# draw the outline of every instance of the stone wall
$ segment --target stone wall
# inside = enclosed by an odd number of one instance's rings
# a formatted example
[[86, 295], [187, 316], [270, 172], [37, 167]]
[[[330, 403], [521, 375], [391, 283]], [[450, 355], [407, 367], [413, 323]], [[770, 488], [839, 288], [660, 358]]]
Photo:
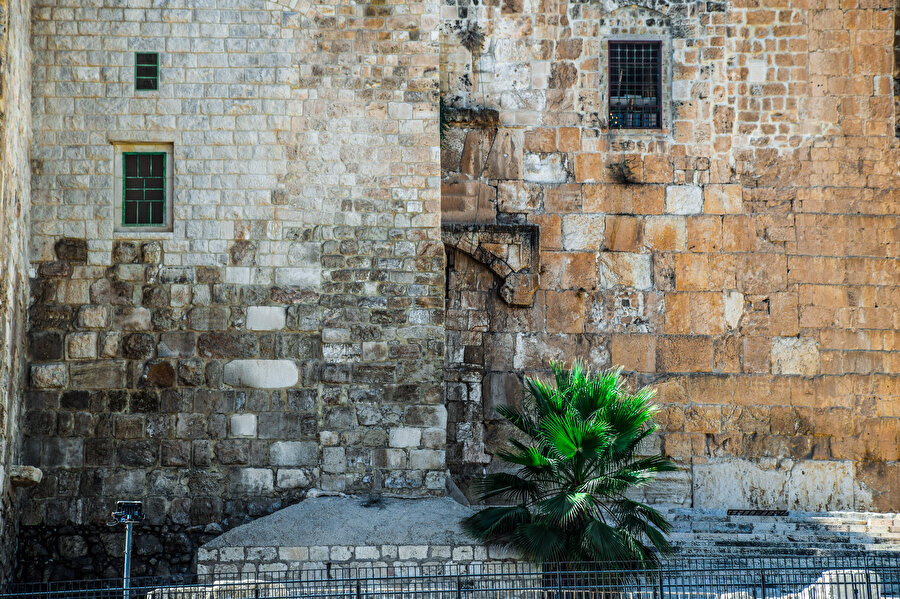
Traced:
[[22, 400], [25, 364], [25, 323], [28, 291], [27, 241], [29, 233], [30, 189], [29, 181], [30, 99], [31, 58], [29, 44], [29, 24], [30, 2], [26, 0], [0, 1], [0, 93], [0, 584], [11, 574], [16, 535], [16, 496], [10, 480], [10, 467], [20, 463]]
[[[34, 85], [33, 288], [26, 458], [47, 473], [23, 511], [21, 579], [117, 575], [123, 532], [103, 526], [117, 499], [143, 499], [148, 519], [136, 544], [135, 574], [188, 570], [197, 545], [225, 529], [301, 499], [308, 489], [420, 496], [443, 494], [445, 418], [441, 389], [443, 345], [443, 257], [439, 228], [437, 3], [317, 4], [247, 0], [106, 3], [39, 0], [33, 12]], [[117, 144], [171, 144], [174, 164], [174, 230], [170, 233], [117, 232], [114, 207], [121, 201], [113, 170]], [[136, 92], [133, 84], [135, 51], [160, 51], [160, 90]]]
[[[459, 248], [449, 249], [447, 327], [448, 462], [455, 481], [466, 492], [471, 476], [499, 467], [490, 454], [507, 440], [493, 407], [522, 396], [522, 375], [547, 374], [548, 361], [580, 359], [596, 370], [623, 364], [633, 384], [658, 387], [662, 430], [654, 445], [684, 466], [649, 499], [697, 507], [896, 510], [900, 505], [900, 405], [897, 370], [897, 218], [900, 156], [891, 106], [894, 2], [811, 3], [777, 0], [756, 3], [647, 0], [635, 3], [509, 0], [483, 4], [454, 0], [442, 7], [442, 87], [450, 118], [442, 144], [443, 210], [455, 223], [540, 225], [540, 282], [531, 307], [515, 307], [501, 297], [502, 278]], [[663, 129], [650, 131], [609, 129], [607, 121], [607, 40], [658, 39], [663, 45]]]
[[[488, 549], [479, 545], [390, 545], [375, 546], [346, 546], [340, 545], [300, 547], [227, 547], [216, 549], [200, 549], [198, 556], [197, 574], [204, 576], [210, 576], [212, 580], [228, 580], [237, 574], [250, 578], [258, 574], [277, 580], [278, 574], [315, 571], [334, 572], [334, 576], [343, 569], [393, 568], [399, 576], [401, 572], [415, 573], [418, 568], [429, 568], [436, 572], [438, 568], [471, 565], [478, 569], [490, 558]], [[506, 552], [493, 552], [502, 559], [507, 557]], [[499, 559], [490, 563], [499, 565]]]

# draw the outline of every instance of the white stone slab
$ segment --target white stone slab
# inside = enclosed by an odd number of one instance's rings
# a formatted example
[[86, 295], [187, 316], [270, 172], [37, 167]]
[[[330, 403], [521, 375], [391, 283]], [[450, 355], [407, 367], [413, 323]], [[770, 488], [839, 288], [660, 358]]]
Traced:
[[235, 360], [226, 364], [224, 370], [224, 382], [233, 387], [247, 387], [269, 389], [291, 387], [297, 384], [299, 377], [299, 372], [295, 362], [288, 360]]
[[247, 309], [246, 326], [248, 330], [259, 331], [281, 330], [285, 327], [286, 319], [286, 308], [275, 306], [252, 306]]

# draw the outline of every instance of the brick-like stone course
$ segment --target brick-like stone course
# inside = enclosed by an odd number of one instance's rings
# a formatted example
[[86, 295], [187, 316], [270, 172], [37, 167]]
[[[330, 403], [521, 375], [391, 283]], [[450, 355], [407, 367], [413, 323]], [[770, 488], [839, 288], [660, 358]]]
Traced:
[[[116, 575], [120, 560], [117, 536], [102, 526], [116, 498], [144, 499], [149, 537], [167, 549], [137, 554], [135, 574], [189, 569], [194, 548], [220, 531], [299, 500], [310, 489], [429, 496], [444, 493], [443, 420], [421, 418], [422, 411], [440, 406], [443, 345], [443, 255], [439, 232], [437, 3], [393, 3], [375, 8], [339, 1], [334, 5], [233, 0], [168, 2], [163, 6], [139, 0], [113, 7], [99, 0], [74, 5], [38, 0], [33, 9], [32, 41], [36, 90], [31, 258], [34, 272], [29, 340], [31, 347], [26, 456], [48, 473], [23, 509], [22, 578]], [[115, 210], [122, 192], [113, 186], [116, 148], [149, 142], [172, 145], [174, 232], [116, 231]], [[134, 90], [134, 53], [160, 52], [160, 86], [158, 91]], [[395, 430], [418, 431], [394, 452], [387, 460], [383, 451]], [[60, 550], [59, 538], [85, 540], [87, 553]]]
[[[896, 510], [900, 504], [900, 429], [896, 348], [898, 269], [895, 237], [900, 181], [900, 145], [892, 124], [891, 45], [897, 27], [895, 2], [841, 4], [648, 2], [563, 3], [534, 6], [515, 1], [478, 5], [453, 1], [442, 6], [442, 90], [449, 117], [441, 157], [444, 192], [454, 199], [443, 208], [455, 226], [540, 225], [540, 280], [532, 307], [512, 307], [499, 295], [503, 282], [484, 259], [449, 249], [445, 391], [449, 417], [447, 459], [455, 482], [466, 493], [471, 477], [500, 467], [491, 456], [509, 434], [495, 414], [497, 404], [521, 401], [523, 375], [548, 375], [547, 362], [580, 359], [595, 370], [623, 364], [632, 384], [657, 386], [662, 431], [647, 447], [673, 457], [684, 467], [652, 492], [651, 500], [699, 507], [782, 507], [802, 509]], [[611, 39], [657, 39], [662, 44], [662, 129], [649, 131], [608, 129], [607, 42]], [[481, 50], [464, 47], [460, 37], [476, 23], [486, 38]], [[748, 488], [724, 488], [715, 481], [746, 477]], [[806, 495], [800, 490], [806, 480], [819, 480], [820, 490]], [[457, 118], [462, 113], [490, 115], [491, 119]]]

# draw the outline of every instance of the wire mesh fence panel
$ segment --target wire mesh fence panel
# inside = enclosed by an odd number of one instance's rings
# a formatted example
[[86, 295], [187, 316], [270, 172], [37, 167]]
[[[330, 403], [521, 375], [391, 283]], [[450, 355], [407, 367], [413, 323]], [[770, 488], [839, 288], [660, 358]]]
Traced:
[[133, 578], [126, 592], [121, 579], [72, 581], [11, 585], [1, 590], [0, 598], [69, 599], [490, 599], [900, 599], [900, 552], [883, 554], [806, 556], [726, 557], [667, 560], [658, 567], [642, 571], [629, 564], [602, 563], [536, 564], [501, 562], [346, 568], [336, 567], [244, 573], [232, 572], [201, 576]]

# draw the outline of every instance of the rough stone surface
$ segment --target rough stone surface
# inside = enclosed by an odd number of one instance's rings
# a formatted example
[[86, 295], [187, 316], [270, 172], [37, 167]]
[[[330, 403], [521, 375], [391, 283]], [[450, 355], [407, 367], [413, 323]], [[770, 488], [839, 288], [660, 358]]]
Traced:
[[26, 326], [29, 288], [28, 257], [29, 252], [31, 199], [29, 149], [32, 138], [31, 105], [32, 69], [32, 54], [29, 44], [29, 25], [31, 4], [29, 0], [0, 1], [0, 182], [0, 310], [0, 586], [12, 575], [17, 556], [13, 554], [20, 517], [19, 494], [11, 489], [8, 475], [11, 468], [22, 464], [24, 398], [28, 375], [26, 360]]
[[285, 328], [286, 316], [286, 309], [283, 307], [271, 306], [252, 306], [247, 309], [247, 327], [249, 330], [260, 331], [279, 330]]
[[224, 364], [224, 383], [233, 387], [245, 387], [267, 389], [294, 387], [298, 382], [299, 374], [297, 366], [292, 360], [235, 360]]
[[[500, 468], [493, 455], [509, 434], [490, 409], [501, 401], [520, 402], [522, 376], [547, 374], [548, 362], [578, 359], [597, 369], [624, 363], [630, 383], [658, 388], [660, 433], [646, 442], [684, 467], [638, 494], [647, 501], [696, 506], [741, 497], [886, 510], [900, 507], [900, 415], [898, 411], [896, 222], [900, 149], [891, 46], [898, 16], [891, 3], [786, 4], [658, 2], [548, 3], [310, 3], [294, 0], [229, 5], [182, 0], [144, 3], [0, 1], [3, 182], [0, 198], [0, 482], [11, 463], [47, 467], [41, 484], [13, 495], [0, 488], [1, 563], [6, 567], [15, 526], [9, 501], [19, 506], [19, 578], [37, 580], [118, 575], [121, 551], [102, 524], [113, 497], [143, 498], [149, 515], [134, 574], [187, 570], [195, 548], [211, 535], [299, 500], [311, 489], [419, 497], [443, 494], [447, 469], [465, 494], [474, 475]], [[608, 41], [646, 36], [662, 43], [661, 128], [625, 132], [609, 128]], [[172, 232], [117, 230], [116, 153], [153, 142], [172, 149]], [[287, 388], [236, 387], [227, 364], [239, 360], [289, 361], [297, 365], [297, 383]], [[133, 52], [160, 50], [160, 90], [134, 90]], [[461, 45], [458, 33], [478, 22], [487, 38], [477, 57]], [[447, 549], [412, 543], [402, 550], [409, 559], [442, 559]], [[724, 477], [742, 473], [759, 488], [716, 490], [716, 470]], [[315, 560], [355, 558], [349, 546], [317, 548]], [[440, 139], [438, 94], [450, 108], [449, 128]], [[463, 233], [444, 243], [441, 216]], [[475, 225], [517, 234], [473, 236]], [[795, 487], [807, 471], [815, 489]]]
[[[24, 307], [28, 257], [33, 271], [30, 335], [23, 334], [24, 318], [19, 312], [17, 333], [36, 350], [31, 357], [42, 396], [29, 403], [23, 459], [38, 465], [54, 447], [44, 480], [22, 500], [20, 579], [119, 576], [121, 548], [105, 540], [108, 503], [124, 495], [145, 501], [147, 542], [167, 550], [136, 552], [134, 575], [188, 570], [197, 546], [214, 534], [299, 500], [313, 487], [422, 497], [443, 494], [444, 467], [439, 455], [416, 463], [433, 469], [412, 470], [410, 451], [444, 451], [423, 433], [392, 462], [378, 460], [393, 427], [428, 428], [403, 421], [406, 407], [440, 404], [443, 354], [443, 258], [440, 234], [437, 2], [431, 1], [372, 7], [343, 2], [313, 6], [289, 0], [231, 6], [180, 0], [150, 7], [91, 0], [73, 7], [37, 0], [31, 12], [37, 101], [31, 175], [23, 137], [19, 162], [11, 166], [4, 188], [20, 202], [2, 204], [5, 219], [33, 220], [28, 232], [15, 228], [19, 307]], [[116, 151], [136, 150], [150, 142], [171, 144], [173, 231], [163, 234], [117, 227]], [[152, 93], [134, 90], [135, 51], [160, 51], [160, 88]], [[30, 83], [5, 76], [4, 85], [20, 85], [15, 122], [27, 128]], [[359, 396], [381, 405], [385, 419], [361, 425], [353, 408]], [[27, 45], [29, 29], [25, 16], [16, 16], [15, 35]], [[1, 62], [5, 70], [29, 66], [24, 45], [19, 63]], [[77, 442], [81, 452], [60, 449], [58, 440]], [[13, 449], [0, 444], [3, 465]], [[25, 366], [15, 371], [24, 380], [32, 372]], [[30, 12], [16, 0], [16, 14]]]
[[[454, 483], [470, 497], [471, 477], [502, 467], [492, 456], [510, 434], [487, 410], [498, 401], [519, 402], [523, 391], [505, 383], [529, 375], [549, 375], [548, 362], [580, 360], [596, 370], [624, 364], [630, 384], [657, 386], [661, 431], [652, 444], [684, 466], [677, 481], [666, 480], [647, 500], [701, 507], [725, 506], [729, 493], [694, 493], [690, 487], [716, 479], [734, 477], [728, 463], [811, 462], [811, 469], [765, 467], [765, 474], [751, 474], [762, 505], [787, 488], [793, 503], [859, 509], [898, 509], [900, 487], [887, 481], [900, 470], [900, 415], [898, 411], [896, 214], [900, 190], [896, 4], [823, 6], [788, 3], [775, 10], [760, 4], [609, 1], [538, 6], [516, 1], [478, 5], [452, 0], [442, 8], [442, 91], [447, 105], [497, 111], [496, 124], [451, 119], [441, 149], [441, 179], [496, 189], [496, 223], [539, 224], [541, 271], [532, 306], [516, 308], [503, 300], [501, 281], [457, 245], [448, 254], [445, 371], [445, 400], [448, 408], [447, 461]], [[637, 38], [659, 40], [662, 50], [661, 127], [637, 132], [609, 127], [609, 40]], [[484, 48], [474, 57], [459, 39], [473, 21], [484, 29]], [[807, 471], [821, 489], [853, 487], [852, 494], [789, 491]], [[472, 164], [510, 167], [480, 173]]]
[[208, 550], [226, 547], [249, 547], [253, 546], [294, 547], [332, 545], [353, 546], [362, 545], [369, 546], [390, 544], [401, 545], [446, 545], [471, 544], [472, 540], [462, 531], [458, 521], [472, 513], [470, 509], [448, 498], [439, 498], [410, 500], [387, 498], [345, 497], [315, 497], [225, 533], [203, 547]]

